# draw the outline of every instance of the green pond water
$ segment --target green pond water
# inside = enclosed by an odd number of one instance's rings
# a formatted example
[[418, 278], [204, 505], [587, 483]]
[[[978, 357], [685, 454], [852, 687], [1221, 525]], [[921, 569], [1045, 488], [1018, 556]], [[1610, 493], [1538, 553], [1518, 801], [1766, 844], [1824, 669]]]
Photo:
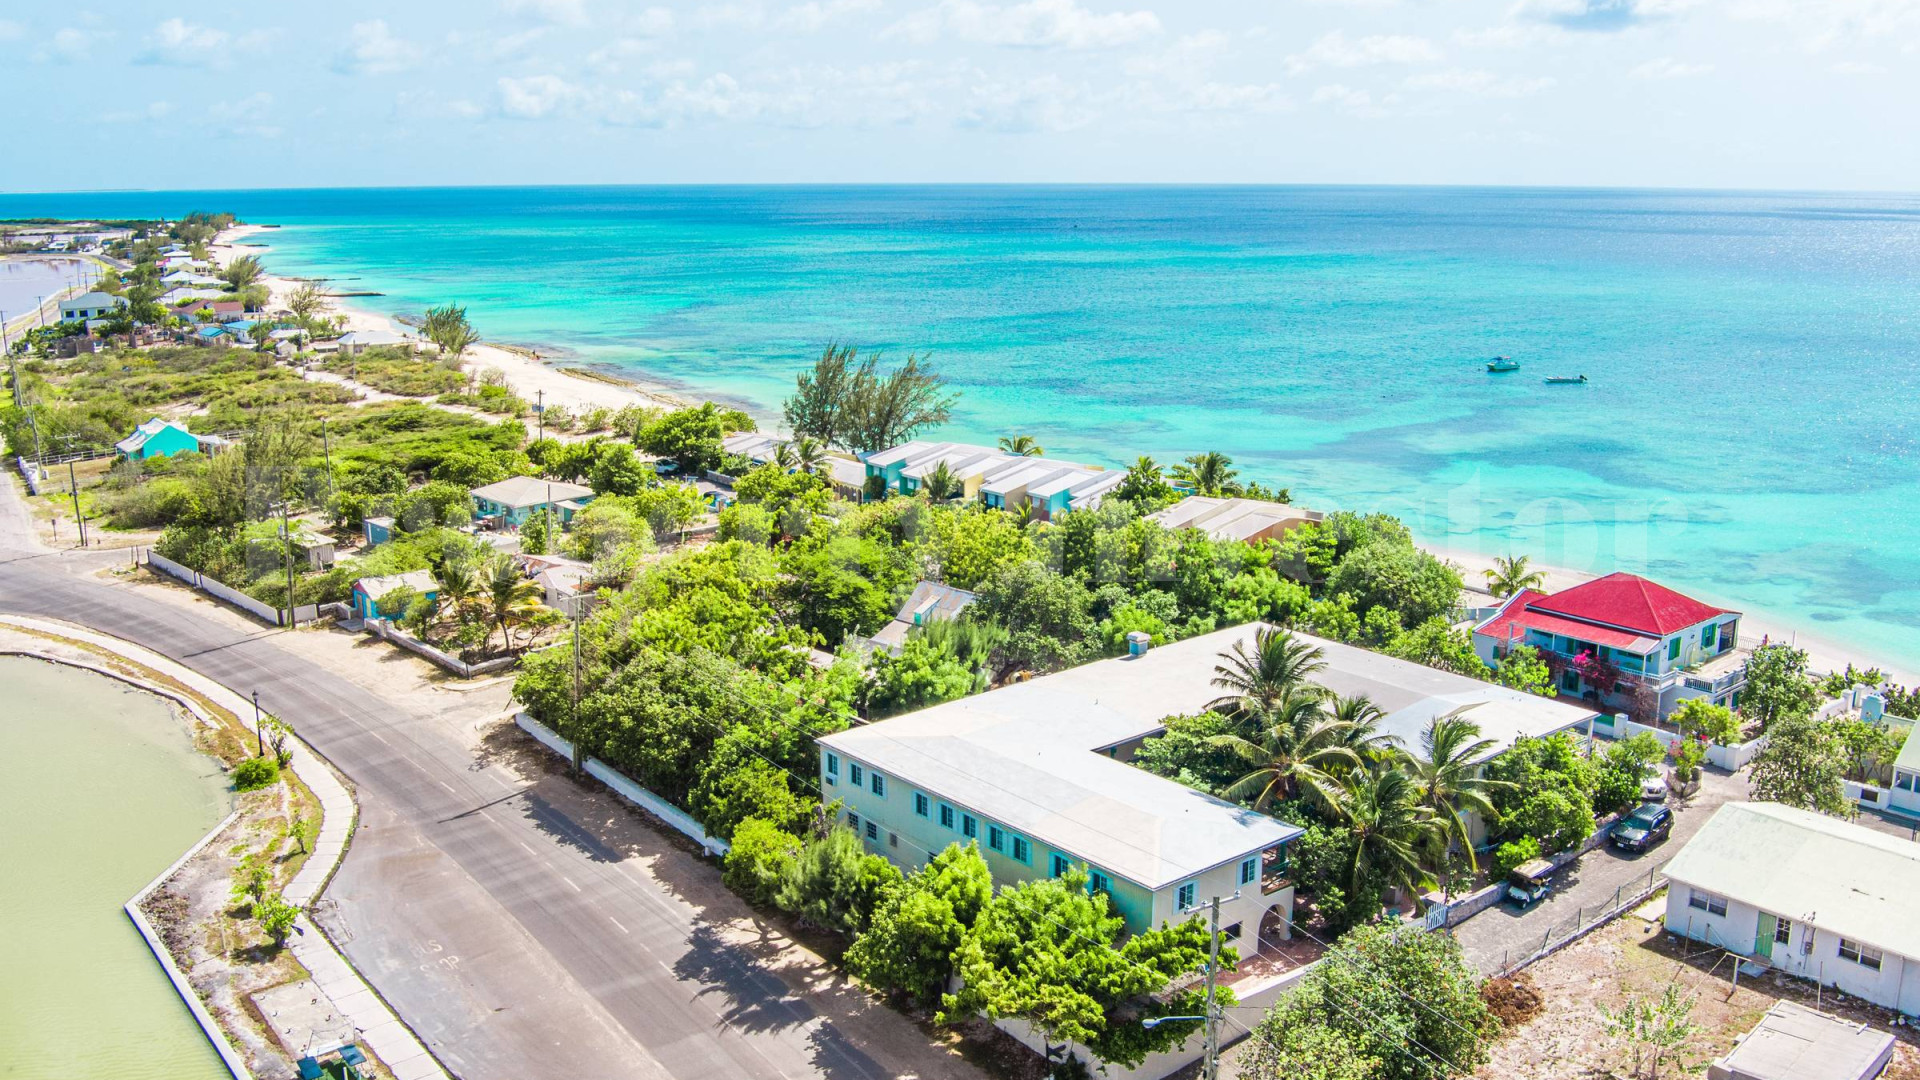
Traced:
[[0, 657], [0, 762], [7, 763], [8, 781], [0, 787], [0, 1077], [4, 1080], [119, 1080], [160, 1076], [173, 1080], [221, 1080], [228, 1075], [121, 906], [220, 820], [231, 806], [226, 779], [215, 764], [195, 751], [185, 727], [162, 700], [93, 673], [19, 658]]

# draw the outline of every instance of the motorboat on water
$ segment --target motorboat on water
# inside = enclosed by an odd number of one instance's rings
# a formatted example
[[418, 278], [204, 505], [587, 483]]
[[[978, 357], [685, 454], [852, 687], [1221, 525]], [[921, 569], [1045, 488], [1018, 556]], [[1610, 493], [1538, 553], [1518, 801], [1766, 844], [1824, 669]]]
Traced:
[[1574, 376], [1550, 376], [1545, 379], [1546, 384], [1584, 384], [1588, 382], [1588, 377], [1583, 374]]
[[1487, 371], [1491, 373], [1500, 373], [1516, 371], [1520, 369], [1520, 362], [1509, 357], [1503, 356], [1498, 356], [1486, 363]]

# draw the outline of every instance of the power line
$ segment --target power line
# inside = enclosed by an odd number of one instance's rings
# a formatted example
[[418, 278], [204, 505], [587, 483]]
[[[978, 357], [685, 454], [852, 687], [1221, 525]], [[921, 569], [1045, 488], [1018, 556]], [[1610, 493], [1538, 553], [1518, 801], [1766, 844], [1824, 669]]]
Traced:
[[[1164, 972], [1128, 957], [1113, 943], [1095, 938], [1066, 924], [1045, 911], [1033, 908], [1025, 908], [1027, 915], [1037, 915], [1089, 944], [1111, 951], [1130, 967], [1148, 972], [1157, 977], [1164, 977]], [[804, 776], [787, 766], [768, 757], [755, 748], [747, 746], [748, 752], [800, 783], [804, 788], [813, 791], [825, 805], [827, 794], [812, 776]], [[791, 733], [795, 733], [796, 725], [792, 722], [783, 720], [772, 714], [770, 708], [763, 703], [754, 702], [736, 693], [729, 687], [720, 687], [721, 692], [750, 710], [757, 710]], [[1478, 1037], [1473, 1032], [1442, 1014], [1436, 1012], [1390, 982], [1385, 982], [1386, 986], [1417, 1007], [1426, 1009], [1435, 1016], [1452, 1023], [1465, 1033]], [[1404, 1039], [1436, 1060], [1445, 1064], [1457, 1074], [1464, 1074], [1465, 1070], [1409, 1034]], [[1251, 1027], [1223, 1015], [1223, 1019], [1233, 1022], [1249, 1037], [1264, 1042], [1276, 1050], [1280, 1049]], [[1451, 1074], [1442, 1073], [1430, 1062], [1413, 1055], [1411, 1049], [1403, 1047], [1403, 1051], [1421, 1062], [1435, 1075], [1443, 1078]], [[728, 730], [712, 718], [693, 715], [721, 735], [725, 735]], [[609, 679], [623, 672], [640, 660], [642, 656], [637, 656], [609, 672]], [[940, 853], [908, 839], [907, 845], [915, 850], [925, 852], [930, 859]], [[1384, 1025], [1384, 1019], [1357, 1002], [1351, 1003]], [[1327, 942], [1301, 929], [1303, 934], [1330, 950], [1331, 946]], [[578, 754], [579, 731], [574, 731], [572, 741]], [[1298, 924], [1289, 916], [1282, 916], [1290, 927], [1298, 928]], [[1368, 1025], [1376, 1034], [1393, 1034]], [[1351, 962], [1353, 958], [1350, 954], [1338, 954], [1344, 960]], [[996, 896], [1008, 896], [1013, 890], [1002, 890]], [[899, 837], [897, 831], [889, 829], [890, 839]], [[1321, 959], [1330, 959], [1335, 955], [1330, 952]], [[798, 733], [814, 738], [810, 732], [802, 731]], [[1328, 987], [1329, 992], [1339, 994], [1334, 988]], [[890, 736], [883, 736], [894, 742], [900, 742]], [[1255, 936], [1256, 944], [1259, 936], [1256, 927]]]

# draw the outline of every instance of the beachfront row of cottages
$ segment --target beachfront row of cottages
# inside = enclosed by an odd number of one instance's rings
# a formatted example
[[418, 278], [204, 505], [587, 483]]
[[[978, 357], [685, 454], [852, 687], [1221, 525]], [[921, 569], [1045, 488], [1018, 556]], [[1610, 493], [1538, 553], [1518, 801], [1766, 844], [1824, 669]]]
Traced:
[[[1291, 936], [1294, 887], [1286, 849], [1302, 829], [1129, 765], [1142, 741], [1162, 731], [1165, 717], [1200, 712], [1219, 692], [1212, 682], [1221, 653], [1253, 639], [1256, 623], [1082, 666], [826, 736], [819, 740], [820, 788], [870, 849], [910, 871], [952, 843], [978, 842], [999, 886], [1081, 870], [1093, 889], [1106, 893], [1133, 933], [1184, 918], [1220, 899], [1222, 926], [1231, 938], [1276, 940]], [[1417, 754], [1421, 733], [1439, 715], [1467, 716], [1493, 744], [1487, 761], [1521, 737], [1588, 729], [1596, 713], [1575, 704], [1530, 695], [1335, 642], [1297, 635], [1324, 652], [1326, 667], [1315, 680], [1341, 695], [1365, 694], [1387, 713], [1380, 729]]]

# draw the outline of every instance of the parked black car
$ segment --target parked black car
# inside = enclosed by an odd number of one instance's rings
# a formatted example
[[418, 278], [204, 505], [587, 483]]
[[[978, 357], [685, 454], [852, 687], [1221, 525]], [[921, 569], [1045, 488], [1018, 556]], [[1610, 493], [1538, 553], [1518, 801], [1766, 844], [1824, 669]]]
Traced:
[[1610, 843], [1617, 848], [1634, 851], [1644, 851], [1671, 835], [1673, 812], [1667, 805], [1645, 804], [1614, 825], [1609, 836]]

